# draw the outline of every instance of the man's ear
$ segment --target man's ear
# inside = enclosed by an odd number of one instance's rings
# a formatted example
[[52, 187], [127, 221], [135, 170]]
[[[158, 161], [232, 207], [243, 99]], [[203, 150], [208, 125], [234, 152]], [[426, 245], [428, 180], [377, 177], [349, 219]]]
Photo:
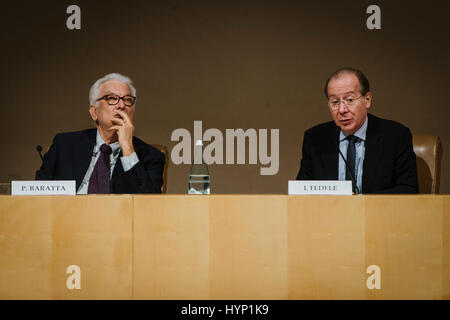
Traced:
[[366, 109], [369, 109], [371, 105], [372, 97], [371, 93], [369, 91], [364, 97], [366, 104]]
[[97, 121], [97, 117], [98, 118], [96, 113], [97, 109], [96, 111], [96, 106], [94, 105], [90, 105], [89, 110], [89, 112], [91, 116], [94, 121]]

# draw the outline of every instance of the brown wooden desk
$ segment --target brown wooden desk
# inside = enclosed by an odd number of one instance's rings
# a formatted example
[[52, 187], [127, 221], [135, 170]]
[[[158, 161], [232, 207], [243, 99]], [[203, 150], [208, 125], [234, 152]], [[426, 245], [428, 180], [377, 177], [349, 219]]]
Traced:
[[[200, 196], [176, 195], [108, 195], [104, 196], [54, 196], [42, 197], [0, 196], [0, 299], [450, 299], [450, 196], [297, 196], [275, 195], [222, 195]], [[78, 265], [81, 269], [81, 290], [68, 290], [66, 284], [68, 265]], [[381, 289], [368, 290], [366, 267], [377, 264], [381, 270]]]

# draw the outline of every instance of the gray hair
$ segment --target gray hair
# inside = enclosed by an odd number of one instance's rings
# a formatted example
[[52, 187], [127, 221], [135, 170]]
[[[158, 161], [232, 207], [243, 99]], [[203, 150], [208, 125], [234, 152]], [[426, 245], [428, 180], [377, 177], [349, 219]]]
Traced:
[[132, 80], [128, 77], [118, 73], [110, 73], [99, 79], [91, 86], [89, 93], [89, 100], [91, 105], [95, 105], [96, 107], [96, 100], [98, 99], [99, 89], [102, 84], [110, 80], [117, 80], [127, 85], [130, 89], [133, 96], [136, 96], [136, 90], [134, 86], [133, 85]]

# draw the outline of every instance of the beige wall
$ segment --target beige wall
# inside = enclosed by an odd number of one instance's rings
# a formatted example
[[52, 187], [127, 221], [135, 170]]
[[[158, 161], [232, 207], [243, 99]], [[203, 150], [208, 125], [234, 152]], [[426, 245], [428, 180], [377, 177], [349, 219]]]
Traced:
[[[450, 169], [447, 145], [450, 140], [448, 95], [449, 53], [447, 12], [449, 7], [448, 1], [435, 1], [421, 5], [406, 1], [377, 1], [382, 11], [382, 31], [369, 31], [365, 25], [368, 1], [329, 1], [306, 3], [294, 1], [76, 1], [82, 11], [82, 30], [69, 32], [65, 26], [68, 1], [46, 1], [2, 4], [3, 12], [9, 13], [2, 17], [0, 58], [2, 98], [0, 133], [2, 137], [0, 180], [32, 179], [41, 162], [35, 150], [37, 143], [47, 147], [56, 133], [83, 129], [92, 126], [88, 111], [88, 90], [93, 81], [107, 73], [115, 71], [126, 74], [134, 79], [138, 90], [138, 101], [136, 119], [136, 135], [150, 143], [161, 143], [173, 147], [170, 136], [175, 128], [188, 128], [193, 134], [193, 120], [203, 120], [204, 129], [217, 128], [225, 132], [225, 128], [280, 128], [280, 170], [276, 176], [259, 176], [259, 165], [214, 165], [210, 167], [213, 193], [287, 193], [287, 180], [295, 178], [298, 171], [303, 133], [309, 127], [331, 119], [321, 90], [328, 74], [341, 66], [351, 65], [363, 70], [371, 82], [374, 97], [372, 113], [401, 122], [415, 133], [437, 135], [441, 137], [444, 149], [442, 168], [441, 193], [450, 193]], [[171, 163], [169, 169], [168, 193], [186, 193], [189, 165], [175, 166]]]

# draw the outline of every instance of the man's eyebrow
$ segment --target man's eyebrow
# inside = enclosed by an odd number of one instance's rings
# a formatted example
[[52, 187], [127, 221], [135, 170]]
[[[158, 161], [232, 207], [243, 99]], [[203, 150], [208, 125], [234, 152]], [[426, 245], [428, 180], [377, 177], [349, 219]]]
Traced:
[[[349, 92], [345, 92], [344, 95], [351, 94], [356, 94], [356, 92], [354, 91], [347, 91]], [[331, 96], [336, 96], [336, 94], [331, 94], [328, 96], [333, 97]]]
[[[120, 95], [111, 91], [107, 91], [104, 95], [104, 96], [107, 95], [115, 95], [120, 96]], [[129, 96], [133, 95], [130, 93], [128, 93], [123, 96]]]

